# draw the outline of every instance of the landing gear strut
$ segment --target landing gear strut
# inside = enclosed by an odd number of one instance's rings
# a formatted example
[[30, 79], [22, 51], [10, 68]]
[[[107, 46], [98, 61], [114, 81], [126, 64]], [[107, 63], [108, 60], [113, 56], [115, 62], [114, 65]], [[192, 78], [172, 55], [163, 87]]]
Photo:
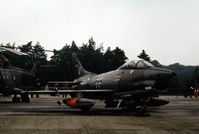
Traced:
[[150, 114], [147, 114], [146, 107], [143, 100], [138, 98], [134, 98], [133, 100], [123, 100], [123, 102], [122, 102], [120, 107], [122, 107], [128, 111], [129, 112], [135, 112], [135, 115], [138, 116], [145, 116]]
[[147, 108], [143, 105], [130, 105], [126, 107], [127, 109], [127, 111], [132, 111], [136, 113], [133, 115], [138, 116], [144, 116], [148, 115], [146, 109]]

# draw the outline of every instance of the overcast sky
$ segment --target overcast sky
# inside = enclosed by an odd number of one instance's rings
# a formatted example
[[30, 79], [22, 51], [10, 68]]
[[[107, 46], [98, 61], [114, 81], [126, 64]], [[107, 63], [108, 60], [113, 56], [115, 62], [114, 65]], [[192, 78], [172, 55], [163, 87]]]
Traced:
[[34, 45], [38, 40], [45, 49], [61, 49], [66, 43], [71, 44], [73, 39], [79, 47], [84, 42], [85, 44], [92, 35], [98, 46], [102, 43], [105, 49], [109, 46], [113, 49], [117, 46], [125, 51], [126, 54], [129, 59], [134, 59], [141, 51], [143, 49], [150, 55], [152, 59], [156, 59], [161, 63], [166, 65], [177, 62], [188, 65], [199, 65], [199, 0], [0, 0], [0, 43], [15, 42], [17, 45], [24, 44], [32, 40]]

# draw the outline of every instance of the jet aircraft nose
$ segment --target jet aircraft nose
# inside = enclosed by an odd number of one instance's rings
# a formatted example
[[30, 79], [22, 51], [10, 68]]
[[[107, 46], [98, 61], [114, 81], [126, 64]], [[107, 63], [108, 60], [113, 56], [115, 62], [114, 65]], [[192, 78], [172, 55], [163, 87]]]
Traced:
[[165, 78], [170, 77], [175, 75], [175, 72], [167, 69], [163, 69], [160, 71], [160, 75], [159, 73], [158, 76], [160, 78]]
[[170, 77], [175, 75], [177, 74], [173, 71], [168, 69], [159, 68], [155, 67], [151, 69], [152, 70], [147, 71], [145, 77], [146, 75], [148, 79], [149, 78], [156, 80], [157, 79], [162, 79]]

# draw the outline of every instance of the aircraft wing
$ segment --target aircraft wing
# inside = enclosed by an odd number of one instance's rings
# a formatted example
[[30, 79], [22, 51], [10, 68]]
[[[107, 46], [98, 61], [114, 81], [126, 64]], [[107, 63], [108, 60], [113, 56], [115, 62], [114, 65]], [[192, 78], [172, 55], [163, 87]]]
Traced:
[[33, 94], [50, 94], [48, 95], [57, 94], [63, 94], [78, 93], [92, 93], [96, 94], [97, 93], [112, 94], [116, 97], [119, 98], [127, 98], [132, 96], [133, 95], [139, 95], [137, 96], [141, 95], [141, 96], [150, 92], [152, 91], [150, 90], [135, 90], [120, 92], [115, 91], [111, 89], [93, 89], [77, 90], [72, 90], [68, 89], [70, 90], [45, 90], [29, 91], [24, 91], [24, 93]]
[[68, 89], [67, 90], [71, 88], [72, 86], [76, 86], [80, 84], [78, 82], [70, 81], [50, 81], [46, 84], [48, 85], [48, 90], [56, 90], [54, 89], [59, 90], [61, 89], [62, 90]]
[[75, 93], [113, 93], [113, 90], [107, 89], [88, 89], [86, 90], [44, 90], [30, 91], [24, 91], [24, 93], [35, 94], [60, 94]]
[[150, 91], [144, 90], [133, 90], [131, 91], [117, 92], [114, 93], [114, 95], [119, 96], [131, 94], [133, 94], [138, 95], [136, 94], [141, 94], [149, 92]]

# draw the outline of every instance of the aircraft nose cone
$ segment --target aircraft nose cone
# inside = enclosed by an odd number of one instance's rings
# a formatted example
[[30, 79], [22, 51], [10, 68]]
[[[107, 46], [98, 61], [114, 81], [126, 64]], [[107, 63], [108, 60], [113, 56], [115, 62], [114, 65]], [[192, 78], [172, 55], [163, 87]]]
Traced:
[[151, 73], [151, 78], [154, 79], [162, 79], [170, 77], [175, 75], [177, 74], [173, 71], [168, 69], [157, 68], [154, 68], [153, 71], [151, 71], [150, 75]]
[[[162, 73], [163, 77], [170, 77], [176, 75], [176, 73], [174, 71], [166, 69], [165, 69], [161, 71], [163, 72]], [[160, 73], [160, 75], [161, 75], [161, 74]]]

